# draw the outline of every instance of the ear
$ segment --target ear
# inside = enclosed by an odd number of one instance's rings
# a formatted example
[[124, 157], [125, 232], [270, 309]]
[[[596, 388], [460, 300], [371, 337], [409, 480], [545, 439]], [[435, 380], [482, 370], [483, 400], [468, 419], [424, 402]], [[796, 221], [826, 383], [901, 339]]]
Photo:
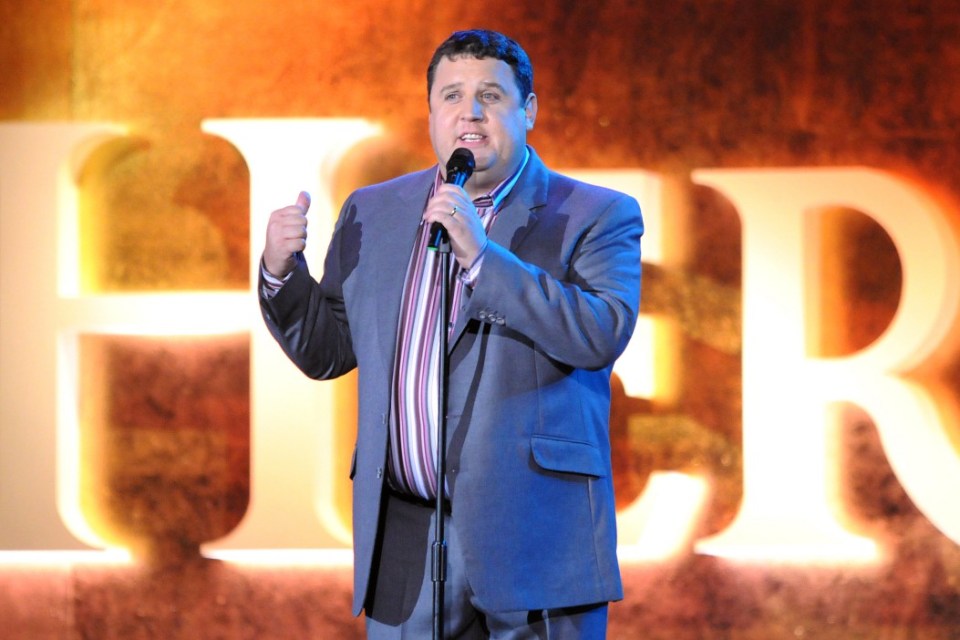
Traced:
[[533, 129], [534, 127], [538, 109], [537, 97], [535, 93], [530, 93], [527, 97], [524, 107], [526, 122], [526, 128], [528, 131]]

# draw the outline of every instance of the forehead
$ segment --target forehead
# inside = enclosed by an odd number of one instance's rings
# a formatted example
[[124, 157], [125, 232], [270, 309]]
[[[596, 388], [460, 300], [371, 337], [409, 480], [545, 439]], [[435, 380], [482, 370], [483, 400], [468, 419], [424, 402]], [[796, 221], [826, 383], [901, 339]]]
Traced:
[[432, 92], [436, 92], [446, 87], [460, 85], [469, 86], [497, 84], [508, 90], [519, 92], [513, 70], [506, 62], [495, 58], [477, 58], [470, 56], [459, 56], [453, 59], [446, 57], [442, 58], [436, 67]]

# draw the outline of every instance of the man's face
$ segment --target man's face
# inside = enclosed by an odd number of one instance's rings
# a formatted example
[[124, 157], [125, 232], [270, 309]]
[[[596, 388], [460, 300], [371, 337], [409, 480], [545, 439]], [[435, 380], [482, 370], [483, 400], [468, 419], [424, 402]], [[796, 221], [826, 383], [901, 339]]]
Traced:
[[471, 150], [475, 156], [476, 166], [473, 176], [464, 188], [474, 197], [488, 192], [512, 173], [523, 159], [527, 132], [533, 128], [537, 110], [536, 95], [520, 96], [512, 68], [501, 60], [490, 58], [479, 59], [461, 55], [454, 60], [444, 57], [437, 65], [429, 99], [429, 131], [433, 147], [441, 166], [445, 166], [454, 149], [461, 147]]

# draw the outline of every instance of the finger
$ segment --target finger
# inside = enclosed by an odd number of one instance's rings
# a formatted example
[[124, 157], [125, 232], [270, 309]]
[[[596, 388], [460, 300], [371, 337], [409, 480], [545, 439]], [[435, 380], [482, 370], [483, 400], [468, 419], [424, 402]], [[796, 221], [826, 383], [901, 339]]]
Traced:
[[295, 206], [290, 206], [274, 212], [268, 224], [268, 231], [272, 231], [282, 238], [302, 237], [306, 236], [307, 219], [299, 205]]
[[311, 201], [311, 197], [309, 193], [305, 191], [301, 191], [298, 196], [296, 202], [296, 206], [300, 208], [305, 215], [310, 207]]
[[439, 196], [445, 194], [455, 199], [461, 200], [465, 200], [469, 199], [467, 194], [464, 188], [455, 184], [449, 183], [443, 183], [437, 187], [435, 194]]
[[290, 224], [282, 228], [281, 233], [281, 238], [288, 240], [305, 240], [307, 237], [307, 232], [305, 224]]
[[435, 197], [428, 205], [424, 213], [423, 219], [435, 220], [440, 221], [450, 217], [469, 217], [474, 210], [472, 203], [459, 199], [444, 197]]

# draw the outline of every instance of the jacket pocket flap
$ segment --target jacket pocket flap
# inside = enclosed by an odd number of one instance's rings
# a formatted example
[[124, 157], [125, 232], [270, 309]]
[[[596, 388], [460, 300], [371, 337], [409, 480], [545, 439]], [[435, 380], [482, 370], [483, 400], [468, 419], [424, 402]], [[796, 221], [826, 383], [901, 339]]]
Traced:
[[539, 466], [547, 470], [588, 475], [599, 477], [606, 475], [606, 468], [598, 448], [588, 443], [541, 436], [532, 436], [531, 441], [532, 451], [534, 459]]

